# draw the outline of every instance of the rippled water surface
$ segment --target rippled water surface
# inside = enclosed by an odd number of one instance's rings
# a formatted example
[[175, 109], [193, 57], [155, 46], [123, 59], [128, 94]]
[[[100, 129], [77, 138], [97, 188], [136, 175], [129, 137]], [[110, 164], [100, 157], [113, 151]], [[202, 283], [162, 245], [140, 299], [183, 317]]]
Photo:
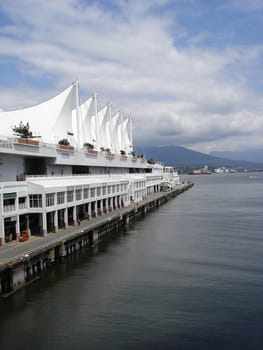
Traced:
[[257, 174], [246, 174], [205, 175], [192, 177], [195, 183], [194, 187], [133, 224], [127, 232], [117, 234], [112, 240], [101, 245], [98, 252], [92, 255], [84, 254], [76, 256], [65, 264], [56, 267], [44, 274], [40, 280], [6, 300], [0, 300], [0, 349], [180, 349], [263, 349], [263, 179]]

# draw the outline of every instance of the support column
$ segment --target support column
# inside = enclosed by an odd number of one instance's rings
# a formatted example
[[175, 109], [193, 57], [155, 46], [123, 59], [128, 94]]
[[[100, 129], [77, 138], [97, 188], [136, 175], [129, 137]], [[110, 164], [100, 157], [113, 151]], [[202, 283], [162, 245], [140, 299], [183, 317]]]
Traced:
[[91, 203], [92, 202], [88, 203], [88, 219], [91, 219]]
[[77, 213], [76, 206], [74, 206], [73, 209], [73, 225], [76, 225], [77, 219]]
[[19, 215], [17, 215], [16, 220], [16, 240], [18, 240], [18, 238], [20, 235], [20, 220]]
[[46, 212], [42, 213], [42, 229], [41, 236], [45, 236], [47, 233], [47, 219]]
[[68, 208], [65, 208], [64, 211], [64, 228], [65, 230], [68, 226]]
[[5, 244], [5, 236], [4, 221], [4, 217], [3, 219], [2, 215], [0, 215], [0, 246], [4, 244]]
[[95, 211], [94, 217], [97, 217], [98, 213], [98, 210], [97, 199], [94, 203], [94, 213]]
[[55, 211], [54, 212], [54, 221], [53, 232], [56, 233], [58, 228], [58, 214], [57, 210]]
[[29, 224], [29, 215], [26, 215], [26, 226], [29, 238], [31, 236], [31, 232]]

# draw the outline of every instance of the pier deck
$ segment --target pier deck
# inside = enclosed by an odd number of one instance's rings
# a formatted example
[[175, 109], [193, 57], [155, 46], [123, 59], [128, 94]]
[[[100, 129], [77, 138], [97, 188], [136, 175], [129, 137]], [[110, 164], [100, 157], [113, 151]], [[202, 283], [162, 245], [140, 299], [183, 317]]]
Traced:
[[[188, 189], [194, 184], [191, 183], [189, 184], [185, 184], [177, 185], [174, 189], [164, 192], [153, 193], [143, 200], [137, 203], [132, 203], [128, 206], [114, 210], [113, 212], [106, 213], [94, 219], [81, 221], [79, 225], [74, 226], [70, 226], [55, 233], [50, 233], [43, 237], [31, 236], [29, 240], [24, 242], [17, 242], [15, 241], [0, 247], [0, 274], [8, 270], [11, 271], [22, 265], [25, 270], [30, 261], [32, 262], [42, 255], [63, 245], [68, 242], [77, 242], [80, 237], [84, 236], [106, 227], [112, 223], [122, 222], [124, 218], [129, 221], [129, 218], [146, 213], [148, 209], [156, 207]], [[17, 288], [8, 287], [11, 291]], [[96, 242], [100, 240], [96, 234]], [[42, 262], [41, 264], [41, 270], [43, 270]], [[92, 235], [92, 241], [95, 240]], [[66, 252], [63, 256], [67, 256]]]

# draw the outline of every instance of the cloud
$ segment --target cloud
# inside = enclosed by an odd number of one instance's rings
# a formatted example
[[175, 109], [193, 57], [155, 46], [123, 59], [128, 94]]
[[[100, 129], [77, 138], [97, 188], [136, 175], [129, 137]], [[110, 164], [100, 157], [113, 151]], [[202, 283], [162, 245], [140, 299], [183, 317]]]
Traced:
[[[0, 107], [11, 109], [36, 103], [57, 93], [78, 77], [83, 100], [96, 90], [101, 97], [101, 105], [111, 100], [116, 109], [122, 108], [133, 115], [135, 127], [134, 136], [136, 144], [148, 143], [161, 144], [179, 144], [207, 151], [214, 149], [215, 144], [219, 147], [241, 147], [245, 136], [253, 146], [263, 145], [263, 141], [257, 135], [258, 130], [263, 130], [261, 109], [262, 101], [254, 83], [259, 80], [260, 64], [262, 60], [262, 46], [226, 46], [219, 49], [209, 46], [199, 45], [201, 38], [208, 36], [207, 32], [191, 37], [187, 29], [180, 25], [174, 10], [169, 14], [170, 1], [116, 1], [109, 3], [73, 0], [42, 2], [12, 0], [12, 6], [9, 1], [2, 0], [1, 8], [7, 19], [1, 28], [0, 43], [2, 49], [0, 59], [15, 61], [20, 73], [19, 84], [7, 87], [2, 85], [0, 93]], [[177, 37], [187, 37], [191, 45], [183, 47], [177, 45]], [[183, 2], [177, 1], [173, 3], [179, 7]], [[43, 87], [40, 81], [47, 81], [47, 86]]]

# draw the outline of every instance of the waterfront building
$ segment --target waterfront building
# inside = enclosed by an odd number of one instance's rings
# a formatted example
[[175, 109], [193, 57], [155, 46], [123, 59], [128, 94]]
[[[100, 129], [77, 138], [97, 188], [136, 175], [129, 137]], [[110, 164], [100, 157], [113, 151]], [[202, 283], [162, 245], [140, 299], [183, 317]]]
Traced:
[[82, 220], [90, 220], [135, 202], [140, 202], [151, 194], [174, 186], [179, 183], [179, 177], [168, 167], [164, 168], [161, 164], [148, 164], [144, 157], [136, 155], [133, 149], [132, 130], [132, 119], [120, 111], [113, 114], [111, 103], [99, 109], [96, 93], [83, 103], [79, 103], [78, 82], [74, 82], [66, 90], [47, 101], [32, 107], [13, 111], [0, 111], [1, 130], [0, 135], [0, 245], [14, 240], [25, 239], [31, 235], [44, 236], [49, 233], [65, 229], [70, 225], [75, 225]]

